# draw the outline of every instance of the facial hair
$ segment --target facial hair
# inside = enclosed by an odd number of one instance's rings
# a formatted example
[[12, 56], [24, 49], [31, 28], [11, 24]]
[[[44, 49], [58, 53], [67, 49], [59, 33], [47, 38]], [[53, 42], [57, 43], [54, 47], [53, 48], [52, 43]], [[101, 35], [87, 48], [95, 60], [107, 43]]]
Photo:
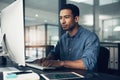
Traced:
[[76, 27], [76, 23], [72, 24], [69, 28], [68, 30], [67, 28], [67, 31], [71, 31]]

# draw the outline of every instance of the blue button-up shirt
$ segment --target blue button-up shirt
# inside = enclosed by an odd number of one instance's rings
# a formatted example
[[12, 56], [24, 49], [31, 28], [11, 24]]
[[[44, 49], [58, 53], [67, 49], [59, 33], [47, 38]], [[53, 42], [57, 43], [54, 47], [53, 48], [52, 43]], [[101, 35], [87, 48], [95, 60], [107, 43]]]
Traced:
[[95, 68], [97, 61], [97, 59], [99, 51], [99, 40], [95, 33], [91, 32], [88, 30], [80, 26], [79, 30], [78, 31], [74, 36], [70, 37], [68, 33], [63, 34], [59, 41], [58, 42], [55, 48], [56, 49], [50, 52], [57, 57], [55, 58], [61, 60], [63, 61], [66, 60], [77, 60], [82, 59], [83, 62], [87, 70], [93, 70]]

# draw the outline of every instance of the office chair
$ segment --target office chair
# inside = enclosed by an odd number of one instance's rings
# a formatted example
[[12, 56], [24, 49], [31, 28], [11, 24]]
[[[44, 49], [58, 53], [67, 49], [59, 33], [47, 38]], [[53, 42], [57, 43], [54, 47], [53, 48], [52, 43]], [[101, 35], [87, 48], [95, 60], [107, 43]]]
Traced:
[[100, 46], [100, 50], [98, 58], [97, 67], [97, 71], [103, 73], [107, 73], [108, 71], [108, 64], [110, 55], [110, 51], [106, 48], [102, 46]]
[[46, 57], [47, 57], [49, 53], [53, 48], [54, 50], [54, 45], [47, 45], [46, 48]]

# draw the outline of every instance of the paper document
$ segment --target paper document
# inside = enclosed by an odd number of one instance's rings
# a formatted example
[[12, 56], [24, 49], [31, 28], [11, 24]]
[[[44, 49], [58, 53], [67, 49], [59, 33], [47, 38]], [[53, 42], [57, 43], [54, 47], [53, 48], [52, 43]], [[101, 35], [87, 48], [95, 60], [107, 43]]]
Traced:
[[7, 71], [3, 72], [3, 77], [4, 75], [3, 80], [39, 80], [40, 78], [38, 74], [34, 72], [28, 71], [29, 72], [25, 72], [19, 71], [20, 72], [14, 71]]

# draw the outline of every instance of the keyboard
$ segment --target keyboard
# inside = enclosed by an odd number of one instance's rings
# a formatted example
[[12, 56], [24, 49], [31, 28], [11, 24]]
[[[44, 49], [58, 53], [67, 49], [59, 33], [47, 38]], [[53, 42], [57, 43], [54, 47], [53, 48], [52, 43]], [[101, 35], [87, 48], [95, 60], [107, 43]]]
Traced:
[[24, 61], [29, 63], [33, 62], [39, 58], [33, 57], [29, 58], [28, 58]]
[[55, 67], [44, 67], [34, 63], [26, 63], [27, 66], [30, 67], [42, 70], [53, 69], [55, 69]]

